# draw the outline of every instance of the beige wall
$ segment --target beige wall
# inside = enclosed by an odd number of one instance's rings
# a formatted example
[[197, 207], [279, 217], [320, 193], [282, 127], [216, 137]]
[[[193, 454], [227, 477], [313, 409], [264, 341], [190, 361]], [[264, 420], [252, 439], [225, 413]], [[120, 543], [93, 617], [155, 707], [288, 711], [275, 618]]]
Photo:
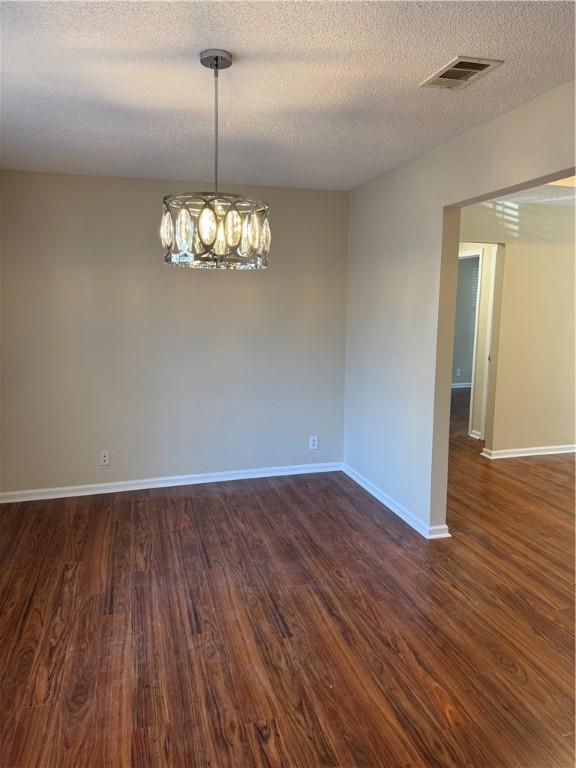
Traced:
[[494, 397], [491, 427], [487, 434], [486, 447], [490, 450], [509, 450], [574, 444], [575, 360], [574, 310], [575, 300], [574, 208], [558, 205], [498, 203], [488, 202], [464, 208], [461, 215], [461, 235], [463, 239], [481, 239], [504, 244], [500, 315], [498, 326], [498, 365], [491, 365], [490, 377], [494, 377]]
[[[191, 186], [151, 181], [5, 173], [3, 185], [3, 364], [2, 481], [4, 490], [338, 460], [344, 432], [344, 461], [424, 531], [445, 522], [449, 411], [460, 204], [568, 170], [574, 165], [574, 83], [568, 83], [362, 186], [350, 194], [346, 296], [345, 419], [342, 433], [342, 374], [344, 363], [346, 194], [273, 189], [253, 191], [271, 202], [273, 231], [272, 269], [262, 273], [201, 273], [164, 267], [156, 237], [161, 195]], [[100, 448], [111, 450], [112, 467], [97, 467]], [[307, 435], [320, 435], [320, 451], [307, 452]]]
[[442, 525], [446, 518], [446, 496], [450, 391], [459, 224], [458, 204], [570, 169], [574, 164], [574, 83], [568, 83], [354, 190], [350, 197], [346, 371], [345, 461], [423, 527]]
[[[279, 189], [244, 189], [270, 202], [273, 243], [270, 269], [262, 272], [204, 272], [164, 266], [157, 232], [163, 194], [196, 187], [184, 183], [7, 172], [3, 173], [2, 235], [3, 255], [3, 362], [2, 489], [11, 490], [341, 460], [342, 445], [347, 194]], [[99, 449], [110, 449], [111, 467], [98, 467]], [[320, 450], [308, 451], [309, 434], [320, 435]]]

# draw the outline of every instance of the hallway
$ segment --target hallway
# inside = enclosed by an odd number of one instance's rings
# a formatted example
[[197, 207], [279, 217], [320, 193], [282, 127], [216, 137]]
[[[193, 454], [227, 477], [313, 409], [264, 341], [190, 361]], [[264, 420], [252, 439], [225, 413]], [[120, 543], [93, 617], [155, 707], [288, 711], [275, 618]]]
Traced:
[[[534, 610], [537, 605], [548, 610], [567, 627], [572, 628], [574, 555], [574, 478], [575, 458], [573, 454], [566, 454], [493, 460], [481, 456], [483, 442], [468, 436], [469, 389], [454, 389], [452, 393], [447, 518], [451, 534], [476, 554], [482, 549], [482, 558], [492, 571], [510, 579], [509, 585], [519, 594], [525, 587], [519, 588], [524, 577], [535, 591], [533, 595], [524, 597]], [[555, 594], [538, 594], [545, 583]]]
[[[575, 458], [573, 454], [565, 454], [505, 459], [492, 461], [480, 455], [484, 443], [468, 436], [469, 389], [454, 389], [452, 395], [450, 433], [448, 519], [450, 531], [464, 533], [468, 530], [473, 514], [474, 526], [486, 527], [502, 541], [511, 536], [516, 542], [520, 524], [523, 536], [534, 537], [534, 545], [543, 532], [553, 548], [559, 547], [559, 551], [573, 553], [574, 474]], [[464, 516], [462, 507], [463, 501], [467, 507]]]

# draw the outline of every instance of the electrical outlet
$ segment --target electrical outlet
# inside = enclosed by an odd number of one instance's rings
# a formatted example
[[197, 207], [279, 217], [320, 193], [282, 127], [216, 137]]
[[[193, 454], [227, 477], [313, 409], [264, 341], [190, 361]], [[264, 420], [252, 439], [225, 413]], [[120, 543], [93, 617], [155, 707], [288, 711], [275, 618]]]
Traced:
[[457, 368], [456, 371], [456, 376], [459, 377], [461, 376], [461, 368]]
[[102, 466], [109, 466], [110, 464], [110, 460], [109, 451], [107, 450], [101, 450], [100, 452], [100, 456], [99, 465]]
[[319, 446], [319, 440], [318, 436], [309, 436], [309, 450], [317, 450]]

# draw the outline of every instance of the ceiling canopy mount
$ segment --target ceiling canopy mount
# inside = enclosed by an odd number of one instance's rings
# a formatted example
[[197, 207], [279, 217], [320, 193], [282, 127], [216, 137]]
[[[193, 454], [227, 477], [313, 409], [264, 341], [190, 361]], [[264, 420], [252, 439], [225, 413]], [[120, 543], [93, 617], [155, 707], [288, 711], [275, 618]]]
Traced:
[[200, 53], [200, 62], [205, 67], [214, 70], [222, 70], [231, 67], [232, 63], [232, 54], [226, 50], [220, 49], [206, 49]]

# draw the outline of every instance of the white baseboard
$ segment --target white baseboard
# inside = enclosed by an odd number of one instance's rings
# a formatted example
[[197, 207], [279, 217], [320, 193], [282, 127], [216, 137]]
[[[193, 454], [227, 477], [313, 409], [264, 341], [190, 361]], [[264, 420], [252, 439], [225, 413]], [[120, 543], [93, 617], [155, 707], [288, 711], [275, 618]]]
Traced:
[[181, 486], [249, 479], [329, 472], [342, 471], [428, 540], [451, 537], [447, 525], [427, 526], [398, 502], [394, 500], [349, 466], [339, 462], [320, 463], [260, 468], [254, 469], [161, 477], [124, 481], [13, 491], [0, 492], [0, 503], [9, 503], [83, 496]]
[[428, 526], [410, 512], [402, 505], [393, 499], [380, 489], [347, 464], [343, 464], [342, 470], [345, 474], [357, 483], [424, 537], [428, 539], [432, 539], [447, 538], [451, 536], [448, 529], [447, 525]]
[[576, 445], [572, 444], [566, 445], [544, 446], [526, 448], [510, 449], [492, 450], [484, 448], [480, 455], [492, 460], [509, 458], [558, 454], [572, 453], [576, 452]]
[[244, 479], [253, 479], [278, 476], [284, 476], [337, 471], [342, 471], [343, 467], [341, 462], [321, 463], [260, 468], [256, 469], [241, 470], [163, 477], [104, 483], [15, 491], [0, 492], [0, 503], [6, 503], [37, 500], [41, 500], [141, 490], [156, 488], [181, 486]]
[[452, 383], [451, 386], [452, 389], [456, 389], [471, 388], [471, 382], [467, 383], [463, 383], [457, 382], [459, 383]]
[[447, 524], [441, 524], [439, 525], [429, 526], [428, 529], [427, 539], [437, 539], [450, 538], [451, 536]]
[[483, 439], [481, 434], [480, 432], [476, 430], [472, 430], [469, 434], [470, 437], [480, 440]]

